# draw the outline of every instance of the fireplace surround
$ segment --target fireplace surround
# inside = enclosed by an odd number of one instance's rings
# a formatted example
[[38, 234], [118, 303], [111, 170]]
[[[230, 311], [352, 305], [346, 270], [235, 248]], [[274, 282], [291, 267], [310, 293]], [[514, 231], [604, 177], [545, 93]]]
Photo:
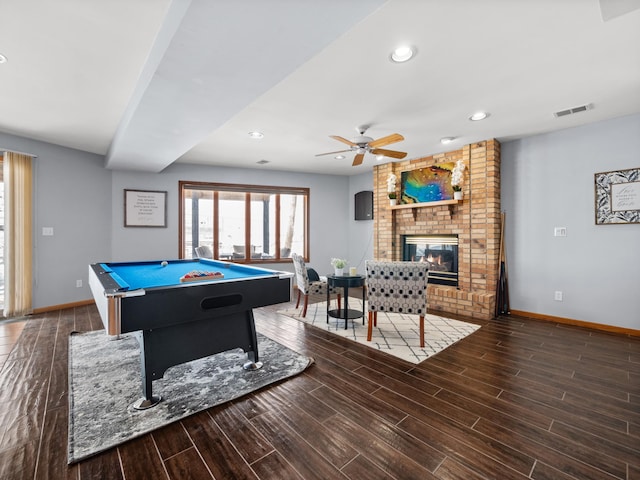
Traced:
[[[495, 315], [496, 289], [498, 277], [500, 234], [500, 143], [493, 139], [463, 146], [459, 149], [413, 160], [376, 165], [374, 171], [374, 259], [379, 260], [393, 260], [398, 261], [403, 259], [403, 236], [418, 235], [449, 235], [458, 237], [458, 286], [429, 283], [427, 290], [428, 310], [458, 314], [481, 319], [492, 319]], [[461, 201], [433, 202], [391, 206], [387, 196], [387, 179], [391, 173], [400, 178], [403, 171], [425, 168], [445, 162], [455, 162], [461, 159], [466, 167], [462, 189], [465, 198]]]

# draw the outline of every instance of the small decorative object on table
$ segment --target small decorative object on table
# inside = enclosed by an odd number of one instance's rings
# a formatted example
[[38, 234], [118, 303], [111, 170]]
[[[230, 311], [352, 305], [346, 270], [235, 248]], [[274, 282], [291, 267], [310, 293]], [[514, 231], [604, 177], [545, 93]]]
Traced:
[[332, 258], [331, 260], [331, 264], [334, 268], [334, 272], [336, 276], [342, 276], [344, 272], [344, 268], [348, 262], [344, 259], [336, 258]]
[[209, 272], [205, 271], [193, 270], [180, 277], [180, 282], [184, 282], [199, 281], [217, 279], [224, 278], [224, 274], [220, 272]]
[[452, 188], [454, 192], [454, 199], [459, 200], [463, 198], [462, 186], [463, 182], [463, 174], [466, 167], [462, 160], [458, 160], [453, 168], [451, 178], [451, 182]]

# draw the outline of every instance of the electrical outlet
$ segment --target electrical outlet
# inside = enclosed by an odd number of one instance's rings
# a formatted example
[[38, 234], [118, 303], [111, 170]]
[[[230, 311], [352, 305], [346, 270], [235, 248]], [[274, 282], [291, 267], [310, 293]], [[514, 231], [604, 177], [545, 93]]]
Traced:
[[555, 227], [554, 230], [554, 236], [559, 237], [566, 237], [567, 233], [567, 231], [566, 227]]
[[563, 301], [563, 292], [561, 291], [555, 291], [554, 298], [557, 301]]
[[76, 286], [77, 288], [81, 288], [83, 285], [83, 281], [81, 279], [77, 279], [79, 280], [76, 280]]
[[53, 227], [43, 227], [42, 230], [42, 235], [45, 236], [52, 236], [54, 235], [54, 231]]

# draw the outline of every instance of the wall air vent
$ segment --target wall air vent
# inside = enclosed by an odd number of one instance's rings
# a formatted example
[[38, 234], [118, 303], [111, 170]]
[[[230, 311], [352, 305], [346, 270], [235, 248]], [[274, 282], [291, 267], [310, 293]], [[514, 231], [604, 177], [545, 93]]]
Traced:
[[593, 108], [592, 104], [586, 104], [588, 105], [584, 105], [556, 112], [554, 112], [554, 116], [557, 118], [582, 112], [589, 110]]

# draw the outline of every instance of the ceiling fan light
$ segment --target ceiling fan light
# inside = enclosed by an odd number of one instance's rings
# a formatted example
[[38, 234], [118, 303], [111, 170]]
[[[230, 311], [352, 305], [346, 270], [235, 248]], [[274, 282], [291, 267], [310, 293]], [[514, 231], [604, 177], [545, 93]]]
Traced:
[[367, 152], [366, 148], [362, 147], [358, 147], [356, 150], [356, 153], [359, 154], [365, 154]]
[[481, 111], [480, 111], [473, 114], [469, 117], [469, 120], [474, 121], [480, 121], [486, 119], [489, 115], [489, 113]]
[[263, 133], [262, 133], [258, 131], [252, 131], [247, 134], [253, 139], [260, 139], [264, 137]]
[[415, 48], [411, 46], [405, 46], [401, 46], [397, 48], [392, 52], [390, 57], [393, 62], [400, 63], [405, 62], [411, 59], [415, 54]]

